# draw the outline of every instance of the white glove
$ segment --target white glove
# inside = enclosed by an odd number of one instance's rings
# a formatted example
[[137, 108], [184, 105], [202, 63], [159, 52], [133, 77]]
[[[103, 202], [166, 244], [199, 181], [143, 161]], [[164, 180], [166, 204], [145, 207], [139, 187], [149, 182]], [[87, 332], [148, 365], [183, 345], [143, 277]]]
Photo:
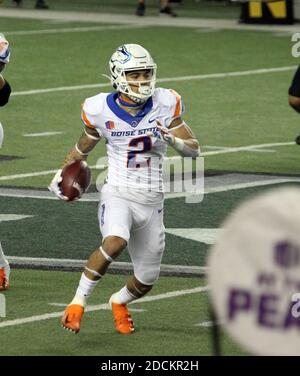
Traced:
[[59, 185], [59, 184], [62, 180], [62, 176], [61, 175], [62, 169], [59, 169], [56, 173], [49, 186], [48, 187], [49, 191], [50, 191], [56, 195], [59, 199], [67, 201], [68, 199], [68, 197], [64, 196]]
[[173, 146], [175, 143], [175, 136], [171, 134], [171, 133], [168, 129], [164, 127], [158, 122], [157, 123], [157, 131], [151, 132], [146, 132], [146, 135], [154, 137], [158, 139], [163, 142], [167, 143], [168, 145]]
[[0, 34], [0, 62], [7, 64], [9, 61], [10, 55], [9, 44], [7, 40], [5, 38], [3, 34]]

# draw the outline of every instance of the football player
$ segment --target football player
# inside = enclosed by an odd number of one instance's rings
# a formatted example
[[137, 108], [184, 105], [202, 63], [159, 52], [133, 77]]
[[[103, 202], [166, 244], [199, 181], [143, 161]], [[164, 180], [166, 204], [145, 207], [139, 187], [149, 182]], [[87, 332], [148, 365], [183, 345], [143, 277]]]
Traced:
[[[114, 318], [116, 330], [122, 334], [131, 334], [134, 330], [134, 325], [126, 304], [142, 297], [151, 290], [159, 275], [161, 261], [165, 244], [165, 237], [163, 219], [163, 204], [164, 196], [163, 189], [162, 162], [168, 146], [174, 148], [180, 155], [195, 158], [199, 155], [199, 145], [191, 129], [182, 118], [184, 107], [180, 95], [171, 89], [155, 88], [157, 67], [148, 51], [138, 44], [126, 44], [119, 47], [113, 54], [109, 63], [111, 84], [116, 91], [111, 93], [102, 93], [86, 99], [82, 107], [83, 133], [76, 145], [66, 156], [62, 168], [75, 160], [86, 159], [89, 153], [101, 139], [105, 139], [108, 158], [108, 176], [101, 192], [98, 218], [103, 239], [101, 246], [91, 253], [81, 277], [75, 296], [66, 309], [61, 322], [64, 328], [77, 333], [80, 329], [80, 325], [87, 299], [105, 273], [109, 266], [127, 246], [132, 261], [134, 273], [125, 286], [111, 296], [110, 303]], [[62, 179], [60, 168], [48, 188], [61, 199], [67, 199], [60, 190], [59, 183]]]
[[[6, 65], [9, 61], [10, 56], [9, 43], [5, 38], [3, 34], [0, 34], [0, 106], [4, 106], [8, 102], [11, 91], [10, 85], [3, 77], [1, 73]], [[0, 242], [0, 291], [8, 289], [9, 285], [9, 279], [10, 269], [8, 261], [5, 257]], [[0, 149], [3, 141], [3, 128], [0, 122]]]

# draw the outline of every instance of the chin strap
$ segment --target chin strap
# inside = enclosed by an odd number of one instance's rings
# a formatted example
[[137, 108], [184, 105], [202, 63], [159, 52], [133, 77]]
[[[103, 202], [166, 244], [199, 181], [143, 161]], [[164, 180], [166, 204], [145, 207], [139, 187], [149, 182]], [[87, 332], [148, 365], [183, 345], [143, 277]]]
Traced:
[[144, 99], [138, 98], [130, 94], [126, 94], [129, 98], [135, 102], [138, 106], [144, 105], [146, 102], [148, 98], [146, 99]]
[[144, 104], [142, 103], [143, 104], [133, 103], [129, 103], [123, 100], [122, 99], [120, 95], [118, 97], [119, 104], [126, 107], [131, 108], [137, 109], [138, 108], [142, 106]]

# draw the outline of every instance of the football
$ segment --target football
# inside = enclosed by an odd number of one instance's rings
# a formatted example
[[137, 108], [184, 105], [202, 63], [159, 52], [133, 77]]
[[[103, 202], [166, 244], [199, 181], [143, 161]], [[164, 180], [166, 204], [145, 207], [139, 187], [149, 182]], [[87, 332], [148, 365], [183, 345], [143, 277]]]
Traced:
[[88, 165], [85, 161], [76, 161], [63, 168], [61, 175], [63, 179], [59, 185], [61, 189], [64, 196], [68, 197], [69, 201], [73, 201], [80, 198], [88, 189], [90, 185], [91, 179], [91, 173], [90, 169]]

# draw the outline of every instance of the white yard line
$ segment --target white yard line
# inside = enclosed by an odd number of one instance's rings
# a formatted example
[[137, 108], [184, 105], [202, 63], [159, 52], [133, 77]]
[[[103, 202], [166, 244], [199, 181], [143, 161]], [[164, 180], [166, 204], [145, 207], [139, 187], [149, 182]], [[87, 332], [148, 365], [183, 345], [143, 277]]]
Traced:
[[252, 145], [235, 147], [228, 147], [227, 149], [223, 150], [217, 150], [206, 152], [201, 153], [201, 156], [206, 157], [204, 156], [209, 156], [221, 154], [234, 153], [244, 151], [250, 151], [256, 149], [261, 149], [273, 147], [285, 146], [289, 146], [293, 145], [296, 146], [295, 142], [282, 142], [278, 143], [269, 143]]
[[[241, 183], [229, 185], [225, 185], [217, 187], [207, 188], [204, 191], [204, 195], [210, 194], [230, 191], [258, 187], [272, 185], [288, 183], [300, 183], [300, 178], [286, 177], [288, 178], [279, 178], [264, 180], [259, 180], [251, 182]], [[165, 193], [165, 199], [169, 199], [192, 196], [190, 192], [182, 192], [178, 193]], [[199, 192], [192, 195], [193, 196], [197, 195], [202, 196], [203, 192]]]
[[[57, 307], [61, 307], [66, 308], [68, 304], [66, 303], [57, 303], [53, 302], [55, 303], [48, 303], [48, 305]], [[131, 311], [136, 312], [143, 312], [148, 311], [144, 309], [130, 308]], [[111, 310], [111, 309], [108, 303], [106, 306], [104, 306], [100, 309], [105, 310]], [[88, 305], [85, 309], [86, 312], [87, 310], [90, 306]]]
[[111, 87], [111, 83], [102, 83], [98, 84], [88, 84], [84, 85], [68, 86], [59, 87], [43, 89], [29, 90], [26, 91], [12, 92], [11, 96], [16, 96], [31, 95], [49, 93], [54, 92], [67, 91], [71, 91], [85, 89], [96, 88]]
[[[21, 174], [18, 174], [6, 176], [0, 176], [0, 181], [3, 180], [12, 180], [22, 178], [39, 176], [52, 174], [57, 172], [57, 168], [56, 170], [46, 170], [38, 172], [34, 172]], [[91, 165], [93, 166], [88, 166], [92, 169], [103, 169], [107, 167], [106, 165]]]
[[[260, 149], [272, 147], [286, 146], [290, 146], [292, 145], [296, 146], [295, 142], [284, 142], [280, 143], [260, 144], [244, 146], [236, 147], [231, 147], [227, 149], [223, 150], [218, 150], [200, 153], [202, 157], [224, 154], [233, 153], [252, 150], [255, 149]], [[33, 172], [3, 176], [0, 176], [0, 181], [8, 181], [22, 178], [33, 177], [52, 174], [58, 170], [44, 170], [46, 171]], [[107, 167], [103, 165], [99, 166], [95, 165], [89, 167], [93, 169], [99, 169]], [[180, 159], [180, 156], [176, 156], [168, 158], [172, 160]]]
[[270, 185], [288, 183], [300, 183], [300, 178], [296, 178], [290, 177], [292, 178], [283, 178], [264, 180], [256, 181], [252, 182], [242, 183], [230, 185], [218, 187], [209, 188], [205, 190], [205, 194], [215, 193], [222, 192], [226, 192], [232, 190], [236, 190], [250, 188]]
[[57, 131], [51, 131], [53, 132], [49, 132], [33, 133], [23, 134], [24, 137], [42, 137], [56, 135], [62, 134], [65, 132]]
[[[148, 302], [157, 301], [165, 299], [197, 293], [209, 291], [209, 286], [203, 286], [184, 290], [173, 291], [166, 293], [156, 295], [143, 298], [132, 302], [131, 304]], [[50, 319], [55, 318], [61, 317], [63, 315], [63, 311], [59, 312], [55, 312], [38, 315], [11, 320], [7, 320], [0, 323], [0, 328], [12, 326], [16, 326], [29, 323], [38, 322]], [[86, 308], [85, 312], [89, 312], [96, 311], [103, 309], [107, 309], [108, 304], [101, 304], [99, 305], [93, 305]]]
[[266, 153], [271, 153], [276, 152], [275, 150], [267, 149], [251, 149], [247, 151], [249, 152], [253, 152]]
[[39, 176], [52, 174], [57, 172], [57, 168], [56, 170], [47, 170], [38, 172], [34, 172], [19, 174], [4, 176], [0, 176], [0, 181], [4, 181], [18, 179], [22, 178]]
[[[220, 146], [216, 146], [204, 145], [202, 148], [214, 150], [227, 150], [232, 148], [230, 147]], [[245, 151], [252, 152], [275, 152], [275, 150], [265, 149], [258, 149], [252, 148], [248, 150]]]
[[78, 27], [62, 28], [52, 29], [30, 30], [12, 31], [4, 32], [5, 36], [10, 35], [8, 36], [15, 35], [31, 35], [40, 34], [71, 33], [80, 32], [80, 33], [84, 32], [97, 31], [105, 31], [116, 30], [131, 29], [147, 27], [148, 26], [138, 25], [107, 25], [105, 26], [98, 26]]
[[[203, 74], [187, 76], [169, 77], [158, 79], [157, 82], [170, 82], [189, 81], [210, 79], [214, 79], [230, 77], [248, 76], [251, 75], [273, 73], [283, 72], [293, 70], [297, 68], [296, 64], [295, 66], [288, 66], [268, 68], [241, 71], [227, 72], [207, 74]], [[67, 86], [50, 88], [42, 89], [29, 90], [16, 92], [12, 92], [11, 96], [16, 96], [31, 95], [49, 93], [53, 92], [68, 91], [79, 90], [83, 89], [96, 88], [111, 87], [111, 83], [101, 83], [97, 84], [88, 84], [72, 86]]]
[[53, 306], [61, 307], [65, 308], [69, 303], [58, 303], [52, 302], [54, 303], [48, 303], [48, 305]]

